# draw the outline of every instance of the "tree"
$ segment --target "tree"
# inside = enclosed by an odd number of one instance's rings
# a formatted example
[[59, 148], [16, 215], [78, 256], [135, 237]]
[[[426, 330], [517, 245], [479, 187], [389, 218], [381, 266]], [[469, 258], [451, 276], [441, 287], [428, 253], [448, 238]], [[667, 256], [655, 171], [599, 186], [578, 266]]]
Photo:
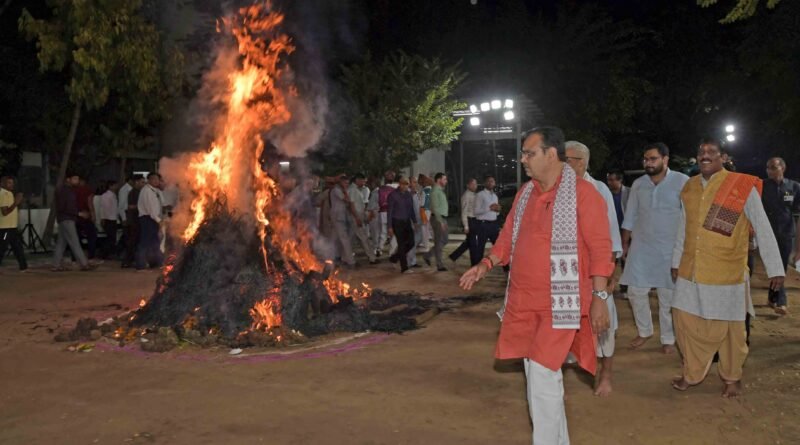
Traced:
[[[47, 19], [37, 19], [24, 9], [18, 23], [20, 30], [27, 38], [36, 40], [41, 71], [65, 72], [69, 81], [65, 89], [73, 107], [70, 127], [64, 145], [57, 181], [63, 183], [83, 110], [99, 109], [108, 103], [109, 97], [114, 97], [116, 101], [115, 113], [121, 113], [128, 124], [123, 126], [123, 132], [137, 126], [145, 126], [166, 114], [166, 96], [177, 90], [176, 83], [181, 78], [174, 75], [180, 56], [168, 57], [177, 64], [162, 63], [160, 36], [154, 25], [141, 14], [142, 0], [47, 0], [53, 15]], [[55, 212], [51, 210], [44, 236], [46, 242], [51, 238]]]
[[[4, 175], [8, 165], [13, 165], [14, 167], [18, 167], [19, 161], [22, 153], [17, 149], [17, 145], [0, 139], [0, 176]], [[11, 170], [16, 171], [16, 168], [13, 169], [9, 168], [9, 175]], [[0, 131], [2, 130], [2, 126], [0, 126]]]
[[344, 131], [347, 146], [339, 152], [346, 155], [342, 166], [351, 171], [363, 171], [369, 174], [379, 174], [389, 168], [397, 169], [409, 166], [425, 150], [444, 146], [458, 137], [462, 118], [453, 118], [452, 113], [467, 106], [453, 98], [453, 93], [465, 77], [459, 70], [458, 65], [446, 66], [437, 58], [428, 59], [399, 51], [389, 55], [380, 63], [375, 62], [369, 55], [361, 62], [343, 68], [342, 82], [353, 105], [353, 114]]
[[[755, 15], [759, 4], [761, 0], [737, 0], [737, 4], [729, 12], [724, 18], [720, 20], [720, 23], [727, 24], [747, 19]], [[697, 4], [702, 7], [706, 8], [716, 4], [718, 0], [697, 0]], [[766, 5], [768, 9], [774, 9], [781, 0], [767, 0]]]

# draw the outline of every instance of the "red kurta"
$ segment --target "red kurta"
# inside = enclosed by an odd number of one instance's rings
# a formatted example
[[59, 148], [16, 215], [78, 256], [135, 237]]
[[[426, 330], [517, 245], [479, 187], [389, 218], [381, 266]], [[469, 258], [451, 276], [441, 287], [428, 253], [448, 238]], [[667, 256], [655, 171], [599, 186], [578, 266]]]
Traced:
[[[580, 330], [552, 329], [550, 274], [550, 246], [553, 208], [557, 189], [561, 181], [560, 176], [554, 188], [545, 193], [535, 181], [521, 222], [510, 275], [509, 294], [495, 353], [498, 359], [529, 358], [552, 370], [560, 369], [569, 351], [574, 353], [581, 367], [594, 374], [596, 369], [595, 337], [589, 319], [592, 287], [591, 276], [611, 276], [614, 268], [611, 258], [612, 253], [606, 203], [592, 184], [578, 177], [576, 186], [577, 196], [578, 247], [581, 312], [581, 326]], [[498, 239], [491, 252], [505, 264], [510, 261], [513, 221], [517, 210], [518, 193]]]

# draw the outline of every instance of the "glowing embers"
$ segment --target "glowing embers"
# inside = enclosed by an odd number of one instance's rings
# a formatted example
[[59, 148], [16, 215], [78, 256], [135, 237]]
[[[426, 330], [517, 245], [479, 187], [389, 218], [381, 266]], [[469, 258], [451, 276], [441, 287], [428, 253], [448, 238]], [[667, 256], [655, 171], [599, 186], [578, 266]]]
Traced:
[[253, 319], [252, 330], [260, 331], [269, 330], [273, 328], [281, 326], [282, 322], [280, 312], [281, 290], [281, 285], [283, 280], [279, 277], [273, 277], [274, 288], [270, 290], [263, 300], [255, 304], [253, 308], [249, 311], [250, 315]]
[[332, 302], [337, 303], [342, 297], [349, 298], [355, 301], [370, 297], [372, 291], [369, 285], [362, 283], [360, 287], [355, 287], [339, 279], [338, 276], [339, 270], [333, 272], [329, 278], [323, 281], [325, 287]]

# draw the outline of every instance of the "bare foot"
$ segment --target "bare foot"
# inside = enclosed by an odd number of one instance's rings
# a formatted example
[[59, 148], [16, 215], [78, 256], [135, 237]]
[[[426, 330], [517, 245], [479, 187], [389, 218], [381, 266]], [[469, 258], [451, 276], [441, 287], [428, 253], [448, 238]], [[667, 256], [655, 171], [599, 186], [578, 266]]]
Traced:
[[675, 346], [671, 344], [664, 344], [666, 345], [662, 345], [662, 353], [667, 354], [673, 354], [677, 351], [676, 350]]
[[603, 397], [607, 397], [611, 394], [612, 390], [611, 377], [610, 373], [605, 373], [602, 370], [597, 378], [594, 394], [596, 396]]
[[677, 390], [680, 391], [686, 391], [689, 387], [694, 386], [690, 384], [682, 377], [677, 377], [672, 380], [672, 387]]
[[776, 306], [774, 310], [776, 314], [781, 315], [786, 315], [788, 314], [788, 310], [786, 306]]
[[630, 342], [629, 347], [631, 349], [638, 349], [646, 343], [652, 336], [645, 337], [637, 336]]
[[742, 392], [742, 386], [740, 381], [729, 383], [725, 382], [722, 394], [722, 397], [727, 398], [737, 398]]

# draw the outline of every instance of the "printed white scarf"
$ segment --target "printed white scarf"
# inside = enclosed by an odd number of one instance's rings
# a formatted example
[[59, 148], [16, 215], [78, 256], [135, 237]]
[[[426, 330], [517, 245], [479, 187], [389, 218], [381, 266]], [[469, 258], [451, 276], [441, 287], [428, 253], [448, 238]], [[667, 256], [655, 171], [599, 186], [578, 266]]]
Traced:
[[[577, 235], [577, 217], [576, 174], [572, 168], [564, 164], [561, 181], [557, 189], [553, 212], [550, 253], [551, 306], [553, 329], [580, 329], [580, 304]], [[523, 215], [527, 207], [527, 203], [533, 188], [533, 181], [526, 185], [517, 203], [512, 232], [511, 262], [513, 263], [513, 256]], [[504, 304], [497, 314], [502, 321], [508, 299], [508, 283]]]

